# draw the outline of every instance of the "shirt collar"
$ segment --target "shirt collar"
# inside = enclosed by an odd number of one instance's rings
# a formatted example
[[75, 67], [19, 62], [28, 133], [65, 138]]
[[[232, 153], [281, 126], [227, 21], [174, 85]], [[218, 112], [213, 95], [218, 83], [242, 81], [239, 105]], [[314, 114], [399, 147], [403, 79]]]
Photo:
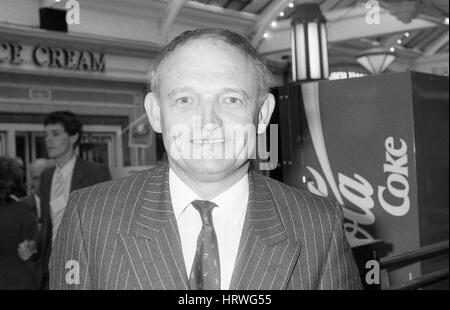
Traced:
[[175, 217], [177, 221], [192, 201], [200, 198], [192, 189], [181, 180], [171, 168], [169, 168], [169, 182], [170, 192], [172, 204], [174, 211]]
[[[248, 200], [249, 190], [248, 174], [245, 174], [241, 179], [225, 191], [210, 200], [219, 206], [217, 212], [221, 214], [236, 214], [235, 212], [242, 208], [246, 209]], [[187, 185], [181, 180], [171, 168], [169, 168], [169, 182], [172, 205], [174, 210], [175, 218], [178, 220], [191, 203], [193, 201], [197, 199], [202, 199]]]
[[56, 165], [56, 169], [60, 171], [64, 179], [65, 179], [70, 175], [74, 168], [76, 160], [76, 156], [74, 156], [61, 168], [57, 166], [59, 165]]

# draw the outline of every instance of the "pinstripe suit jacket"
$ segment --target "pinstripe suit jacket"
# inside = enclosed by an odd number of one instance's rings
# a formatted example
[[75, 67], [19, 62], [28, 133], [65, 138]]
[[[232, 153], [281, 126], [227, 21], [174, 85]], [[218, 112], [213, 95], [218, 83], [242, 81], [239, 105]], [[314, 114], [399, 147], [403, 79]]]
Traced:
[[[176, 221], [171, 203], [168, 178], [168, 165], [157, 167], [125, 178], [100, 184], [77, 191], [72, 194], [55, 242], [50, 261], [50, 289], [190, 289]], [[361, 287], [359, 276], [350, 248], [343, 234], [341, 209], [328, 200], [291, 187], [250, 171], [249, 176], [249, 201], [238, 253], [231, 282], [230, 289], [357, 289]], [[66, 270], [66, 262], [73, 260], [79, 262], [79, 284], [66, 284], [66, 274], [69, 270], [76, 271], [76, 266]]]

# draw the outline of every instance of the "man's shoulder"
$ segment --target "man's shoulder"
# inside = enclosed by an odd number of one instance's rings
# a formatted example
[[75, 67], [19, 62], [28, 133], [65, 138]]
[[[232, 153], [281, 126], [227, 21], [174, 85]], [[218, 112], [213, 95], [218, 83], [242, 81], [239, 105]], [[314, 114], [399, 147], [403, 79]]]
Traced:
[[55, 170], [55, 166], [50, 166], [52, 167], [45, 168], [41, 173], [41, 179], [51, 178], [52, 177]]
[[20, 200], [18, 201], [14, 201], [6, 205], [7, 206], [0, 207], [4, 212], [5, 213], [1, 215], [3, 216], [7, 216], [4, 214], [9, 214], [11, 218], [12, 217], [16, 218], [20, 220], [25, 217], [29, 217], [30, 216], [29, 207], [24, 201]]
[[94, 162], [88, 161], [81, 158], [77, 158], [77, 160], [80, 164], [81, 167], [85, 170], [91, 172], [96, 172], [102, 170], [106, 170], [108, 166]]
[[104, 236], [100, 238], [108, 238], [112, 236], [102, 235], [108, 231], [127, 231], [133, 221], [135, 212], [140, 207], [152, 175], [156, 174], [156, 168], [152, 168], [141, 172], [137, 172], [125, 177], [97, 184], [72, 192], [69, 199], [69, 203], [65, 215], [67, 218], [71, 218], [72, 214], [78, 213], [78, 219], [86, 233], [97, 233]]
[[[314, 194], [306, 190], [297, 188], [268, 177], [262, 175], [258, 175], [267, 185], [277, 206], [282, 209], [287, 207], [291, 212], [294, 211], [299, 213], [303, 217], [332, 217], [337, 218], [340, 222], [342, 215], [342, 210], [337, 202], [325, 197]], [[279, 211], [285, 211], [284, 209]]]
[[21, 198], [19, 201], [24, 203], [26, 206], [30, 207], [34, 207], [36, 202], [34, 196], [34, 194], [30, 194], [26, 196]]
[[124, 200], [123, 204], [129, 205], [129, 201], [136, 198], [144, 188], [147, 181], [151, 175], [157, 172], [160, 169], [156, 166], [146, 170], [137, 172], [124, 177], [100, 183], [74, 191], [71, 195], [71, 199], [78, 203], [76, 204], [82, 205], [91, 201], [89, 204], [96, 203], [109, 199]]

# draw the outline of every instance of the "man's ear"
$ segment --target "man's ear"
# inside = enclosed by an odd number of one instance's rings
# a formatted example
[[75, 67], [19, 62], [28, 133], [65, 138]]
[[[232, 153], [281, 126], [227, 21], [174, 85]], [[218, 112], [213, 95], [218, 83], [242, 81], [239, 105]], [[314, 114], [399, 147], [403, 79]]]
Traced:
[[275, 104], [275, 99], [273, 95], [274, 94], [268, 93], [265, 97], [263, 102], [259, 110], [258, 121], [258, 128], [257, 133], [262, 135], [265, 131], [270, 121], [270, 119], [274, 110]]
[[72, 147], [74, 147], [76, 142], [77, 141], [79, 137], [79, 133], [76, 133], [76, 134], [69, 136], [70, 141], [72, 145]]
[[144, 104], [147, 116], [152, 127], [155, 132], [160, 133], [162, 132], [161, 125], [161, 115], [160, 106], [157, 97], [155, 93], [150, 92], [146, 95], [145, 100], [145, 104]]

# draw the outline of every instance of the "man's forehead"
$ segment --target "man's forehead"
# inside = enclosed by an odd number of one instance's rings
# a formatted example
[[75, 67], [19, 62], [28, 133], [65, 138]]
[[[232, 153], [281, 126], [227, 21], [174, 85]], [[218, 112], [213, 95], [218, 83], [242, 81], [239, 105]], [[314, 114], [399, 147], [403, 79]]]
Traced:
[[64, 131], [64, 128], [62, 124], [58, 123], [54, 123], [52, 124], [48, 124], [45, 126], [45, 130], [48, 131], [60, 130]]
[[238, 77], [247, 76], [251, 81], [255, 74], [246, 74], [256, 69], [248, 57], [238, 48], [218, 39], [206, 38], [200, 38], [193, 41], [188, 42], [184, 45], [174, 50], [160, 65], [160, 78], [165, 78], [170, 72], [170, 77], [184, 76], [187, 70], [192, 77], [209, 75], [214, 76], [220, 76], [234, 81]]
[[[176, 48], [170, 53], [167, 56], [161, 65], [182, 54], [197, 53], [201, 53], [203, 54], [195, 54], [207, 57], [207, 56], [211, 56], [211, 52], [216, 52], [222, 55], [226, 53], [234, 56], [238, 55], [242, 57], [243, 59], [248, 60], [248, 59], [242, 50], [235, 46], [219, 38], [209, 37], [202, 37], [200, 38], [196, 38], [184, 43]], [[203, 51], [207, 52], [204, 55], [202, 52]]]

